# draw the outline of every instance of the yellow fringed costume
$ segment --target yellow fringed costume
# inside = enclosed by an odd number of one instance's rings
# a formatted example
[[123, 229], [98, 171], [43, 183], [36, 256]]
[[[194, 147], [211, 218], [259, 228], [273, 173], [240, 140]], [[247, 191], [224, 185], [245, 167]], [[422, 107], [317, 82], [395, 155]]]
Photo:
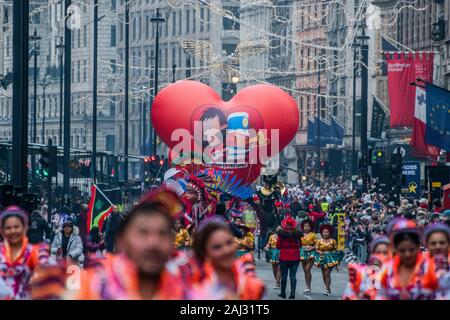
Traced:
[[[315, 253], [316, 255], [315, 249], [317, 240], [317, 236], [315, 232], [310, 232], [302, 237], [301, 238], [301, 242], [302, 246], [300, 249], [300, 260], [303, 261], [314, 260], [315, 258]], [[314, 248], [311, 250], [306, 250], [305, 246], [309, 246]]]
[[239, 239], [240, 238], [235, 238], [235, 242], [237, 253], [237, 257], [239, 257], [251, 251], [253, 251], [255, 246], [254, 241], [255, 240], [254, 236], [251, 232], [247, 232], [247, 233], [243, 238]]
[[177, 232], [176, 232], [174, 245], [175, 245], [176, 248], [180, 248], [189, 247], [191, 244], [191, 238], [187, 230], [182, 228]]

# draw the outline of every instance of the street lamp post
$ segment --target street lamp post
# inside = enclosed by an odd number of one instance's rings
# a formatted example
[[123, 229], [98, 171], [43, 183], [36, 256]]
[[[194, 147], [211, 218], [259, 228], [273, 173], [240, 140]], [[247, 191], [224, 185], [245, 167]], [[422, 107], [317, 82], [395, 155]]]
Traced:
[[352, 175], [355, 174], [356, 170], [356, 114], [356, 81], [359, 64], [360, 63], [356, 64], [357, 56], [357, 48], [361, 46], [355, 42], [352, 46], [353, 50], [353, 101], [352, 114], [352, 156], [351, 169]]
[[[156, 29], [155, 50], [155, 64], [154, 85], [154, 96], [155, 98], [158, 92], [158, 87], [159, 65], [159, 24], [165, 22], [165, 20], [160, 13], [159, 8], [158, 8], [156, 12], [156, 14], [151, 20], [151, 22], [156, 24]], [[157, 152], [156, 143], [156, 133], [153, 128], [153, 154], [157, 155], [156, 154]]]
[[97, 62], [98, 50], [98, 0], [94, 0], [94, 16], [93, 55], [93, 107], [92, 130], [92, 158], [91, 162], [92, 174], [92, 178], [95, 183], [96, 180], [96, 169], [97, 147], [97, 68], [98, 60]]
[[42, 144], [46, 144], [45, 141], [45, 127], [46, 109], [46, 88], [48, 85], [47, 78], [44, 78], [42, 82], [39, 84], [42, 86], [43, 90], [43, 108], [42, 123], [42, 127], [41, 138]]
[[23, 0], [21, 1], [13, 1], [13, 44], [14, 42], [13, 51], [13, 99], [12, 142], [12, 152], [14, 159], [12, 166], [12, 181], [15, 186], [21, 187], [23, 192], [27, 192], [28, 185], [26, 168], [27, 164], [28, 134], [28, 65], [29, 17], [29, 0]]
[[317, 153], [316, 174], [316, 181], [320, 181], [320, 167], [321, 169], [320, 163], [321, 159], [320, 148], [320, 128], [321, 106], [321, 101], [320, 97], [321, 91], [321, 62], [319, 59], [317, 62], [317, 107], [316, 111], [317, 115], [317, 120], [316, 124], [317, 128], [317, 142], [316, 140], [317, 148]]
[[41, 37], [37, 35], [37, 30], [35, 29], [32, 37], [31, 38], [32, 41], [34, 41], [34, 48], [33, 53], [34, 61], [33, 80], [34, 84], [33, 101], [33, 124], [32, 122], [33, 130], [33, 138], [32, 136], [33, 143], [37, 143], [37, 88], [37, 80], [38, 76], [37, 71], [37, 61], [38, 49], [37, 42], [42, 39]]
[[130, 45], [129, 40], [129, 22], [130, 24], [129, 17], [129, 2], [127, 2], [125, 6], [125, 109], [124, 120], [125, 122], [124, 127], [125, 133], [124, 138], [125, 136], [124, 143], [125, 154], [124, 175], [124, 179], [126, 184], [128, 180], [128, 168], [129, 164], [128, 159], [128, 142], [129, 134], [128, 136], [129, 126], [128, 121], [129, 114], [128, 116], [129, 108], [129, 48]]
[[[63, 136], [64, 144], [63, 142], [64, 150], [63, 173], [63, 181], [64, 193], [66, 205], [70, 205], [70, 135], [71, 109], [70, 111], [71, 103], [71, 67], [72, 63], [71, 58], [71, 50], [72, 38], [71, 29], [69, 28], [67, 23], [65, 23], [64, 36], [64, 131]], [[64, 3], [65, 12], [67, 12], [72, 3], [72, 0], [65, 0]]]
[[368, 175], [368, 148], [367, 139], [368, 141], [367, 132], [367, 121], [368, 113], [367, 115], [368, 101], [368, 51], [369, 47], [366, 41], [370, 38], [365, 35], [365, 27], [363, 24], [362, 29], [362, 36], [357, 38], [361, 40], [362, 65], [361, 74], [361, 101], [362, 99], [361, 108], [362, 106], [361, 115], [361, 141], [362, 163], [361, 177], [363, 182], [363, 192], [367, 191]]
[[57, 48], [59, 52], [58, 56], [59, 56], [60, 82], [60, 97], [59, 124], [59, 145], [61, 146], [63, 145], [62, 141], [63, 119], [63, 76], [64, 72], [63, 65], [63, 57], [64, 49], [63, 36], [62, 38], [61, 36], [59, 44], [55, 47]]
[[[146, 128], [146, 115], [147, 109], [146, 94], [144, 94], [144, 97], [141, 103], [142, 103], [141, 108], [142, 129], [142, 133], [141, 137], [142, 142], [141, 147], [141, 151], [144, 156], [146, 153], [146, 139], [147, 135]], [[146, 88], [148, 87], [144, 86], [141, 88], [145, 91], [148, 89]]]

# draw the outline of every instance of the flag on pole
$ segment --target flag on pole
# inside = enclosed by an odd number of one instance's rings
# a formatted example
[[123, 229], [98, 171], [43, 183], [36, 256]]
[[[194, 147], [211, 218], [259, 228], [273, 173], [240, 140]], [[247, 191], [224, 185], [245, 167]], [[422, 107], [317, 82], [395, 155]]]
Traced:
[[425, 137], [425, 142], [440, 148], [448, 152], [450, 151], [450, 92], [442, 88], [426, 83], [426, 90], [427, 97], [426, 104], [426, 115], [427, 123]]
[[425, 142], [425, 136], [427, 124], [426, 114], [427, 98], [426, 91], [422, 88], [416, 85], [416, 97], [412, 137], [411, 138], [411, 145], [414, 149], [414, 154], [419, 157], [429, 157], [436, 160], [440, 153], [440, 149], [436, 147]]
[[111, 213], [113, 209], [113, 205], [111, 202], [94, 183], [91, 187], [91, 198], [88, 206], [87, 219], [87, 232], [89, 233], [93, 227], [97, 227], [101, 230], [104, 221]]
[[413, 126], [414, 118], [415, 96], [415, 88], [409, 84], [419, 78], [427, 82], [431, 82], [433, 78], [433, 68], [434, 54], [431, 52], [410, 53], [402, 52], [394, 52], [392, 56], [389, 52], [386, 55], [388, 70], [388, 91], [390, 99], [390, 127], [409, 127]]

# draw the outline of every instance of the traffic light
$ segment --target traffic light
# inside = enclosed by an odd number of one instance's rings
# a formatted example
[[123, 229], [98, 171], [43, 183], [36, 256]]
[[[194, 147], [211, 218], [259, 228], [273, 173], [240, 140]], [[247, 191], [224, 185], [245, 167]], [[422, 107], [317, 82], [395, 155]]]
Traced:
[[55, 146], [46, 146], [39, 149], [40, 157], [39, 164], [40, 162], [40, 171], [43, 177], [55, 177], [57, 174], [57, 147]]
[[144, 161], [144, 167], [143, 165], [144, 173], [144, 184], [145, 186], [149, 186], [151, 182], [152, 172], [153, 174], [152, 165], [152, 157], [145, 157], [143, 163]]
[[400, 192], [401, 194], [402, 176], [402, 156], [401, 152], [397, 152], [397, 153], [392, 154], [391, 161], [390, 169], [391, 173], [391, 188], [396, 196], [397, 200], [399, 200]]
[[320, 163], [320, 167], [321, 171], [324, 171], [325, 170], [326, 162], [323, 160], [321, 160]]
[[383, 150], [379, 149], [374, 149], [372, 152], [372, 158], [371, 156], [372, 163], [384, 163], [385, 161], [385, 152]]

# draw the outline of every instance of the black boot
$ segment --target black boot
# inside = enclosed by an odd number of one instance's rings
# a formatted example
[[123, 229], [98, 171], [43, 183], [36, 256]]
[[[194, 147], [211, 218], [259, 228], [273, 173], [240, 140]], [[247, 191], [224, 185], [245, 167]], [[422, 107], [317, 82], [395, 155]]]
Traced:
[[281, 279], [281, 287], [280, 294], [278, 294], [278, 296], [284, 299], [286, 299], [286, 293], [287, 279]]
[[291, 293], [289, 297], [289, 299], [295, 299], [296, 286], [297, 282], [296, 279], [291, 279], [290, 283], [291, 285]]

